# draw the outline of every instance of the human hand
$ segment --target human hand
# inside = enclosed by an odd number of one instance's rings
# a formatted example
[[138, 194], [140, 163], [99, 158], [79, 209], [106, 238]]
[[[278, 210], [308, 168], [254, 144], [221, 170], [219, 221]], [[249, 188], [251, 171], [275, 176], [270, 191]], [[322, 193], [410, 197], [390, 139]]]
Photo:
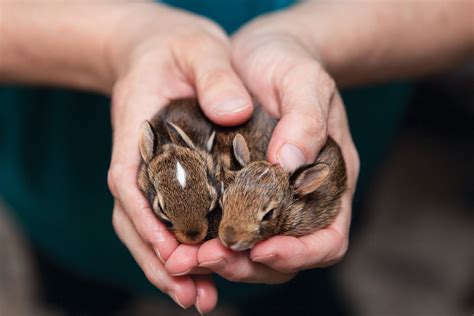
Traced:
[[166, 264], [169, 271], [188, 270], [197, 265], [211, 269], [226, 279], [243, 282], [278, 283], [287, 281], [298, 271], [311, 268], [328, 266], [337, 262], [344, 256], [348, 246], [348, 237], [351, 215], [351, 204], [359, 168], [359, 161], [357, 152], [351, 138], [344, 106], [333, 81], [319, 62], [304, 36], [304, 29], [294, 28], [295, 23], [284, 13], [278, 13], [255, 20], [239, 31], [233, 38], [233, 63], [246, 85], [268, 112], [280, 119], [274, 131], [268, 150], [268, 158], [271, 162], [279, 163], [288, 170], [292, 170], [303, 164], [313, 162], [329, 135], [340, 145], [346, 163], [348, 175], [348, 189], [342, 197], [341, 212], [331, 225], [310, 235], [299, 238], [284, 236], [277, 236], [257, 244], [248, 254], [232, 252], [221, 245], [218, 240], [211, 240], [198, 247], [189, 247], [186, 258], [192, 258], [186, 262], [179, 262], [172, 256]]
[[[176, 239], [156, 217], [137, 186], [137, 173], [140, 162], [138, 150], [139, 128], [144, 120], [149, 119], [172, 99], [197, 96], [207, 116], [220, 124], [236, 124], [248, 118], [252, 111], [252, 102], [244, 86], [231, 66], [230, 45], [228, 38], [218, 26], [203, 18], [161, 5], [145, 3], [128, 4], [122, 17], [118, 19], [116, 31], [112, 33], [106, 51], [115, 80], [113, 92], [112, 118], [113, 132], [113, 150], [108, 179], [110, 189], [115, 199], [113, 214], [113, 226], [120, 239], [127, 247], [151, 283], [170, 296], [184, 309], [193, 305], [202, 313], [210, 312], [217, 303], [217, 292], [210, 276], [170, 275], [163, 266], [173, 252], [179, 258], [180, 247]], [[194, 273], [204, 273], [203, 269], [193, 269]]]

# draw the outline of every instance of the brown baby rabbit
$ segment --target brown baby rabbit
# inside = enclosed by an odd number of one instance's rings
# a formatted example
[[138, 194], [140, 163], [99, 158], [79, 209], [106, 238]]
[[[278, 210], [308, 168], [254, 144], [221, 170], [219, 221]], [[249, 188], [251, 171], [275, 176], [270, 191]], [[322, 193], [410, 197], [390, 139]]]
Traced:
[[179, 241], [183, 243], [194, 244], [203, 241], [208, 234], [215, 235], [220, 214], [215, 208], [218, 197], [217, 191], [219, 187], [215, 177], [217, 168], [211, 154], [215, 136], [212, 125], [205, 117], [201, 111], [195, 99], [185, 99], [174, 101], [157, 113], [150, 122], [146, 121], [142, 125], [139, 146], [142, 162], [138, 176], [139, 187], [160, 219], [164, 221]]
[[227, 186], [221, 199], [222, 215], [218, 235], [222, 243], [235, 251], [241, 251], [251, 248], [258, 242], [275, 235], [282, 235], [301, 236], [309, 234], [330, 224], [339, 212], [341, 195], [345, 191], [347, 178], [345, 165], [340, 148], [333, 139], [328, 138], [327, 142], [314, 163], [303, 166], [291, 173], [287, 173], [278, 165], [273, 165], [265, 160], [251, 161], [248, 147], [244, 137], [236, 135], [233, 142], [234, 154], [243, 167], [235, 175], [232, 182]]

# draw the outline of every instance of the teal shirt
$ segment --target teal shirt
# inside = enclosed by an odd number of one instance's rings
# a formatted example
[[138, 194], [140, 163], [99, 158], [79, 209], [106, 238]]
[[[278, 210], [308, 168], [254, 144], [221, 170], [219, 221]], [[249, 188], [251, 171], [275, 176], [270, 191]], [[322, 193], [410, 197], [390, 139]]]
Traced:
[[[159, 293], [148, 282], [126, 249], [117, 238], [111, 226], [113, 200], [107, 188], [107, 171], [111, 153], [110, 99], [101, 96], [71, 90], [18, 87], [1, 87], [0, 92], [0, 194], [7, 202], [26, 233], [33, 243], [61, 265], [86, 277], [109, 283], [138, 292]], [[387, 140], [396, 129], [408, 91], [403, 85], [387, 85], [383, 86], [348, 91], [343, 94], [349, 115], [353, 136], [360, 153], [362, 163], [360, 187], [364, 187], [370, 169], [379, 160]], [[224, 1], [212, 0], [180, 1], [166, 1], [213, 19], [230, 32], [258, 14], [279, 9], [289, 5], [292, 1], [260, 1], [242, 0]]]

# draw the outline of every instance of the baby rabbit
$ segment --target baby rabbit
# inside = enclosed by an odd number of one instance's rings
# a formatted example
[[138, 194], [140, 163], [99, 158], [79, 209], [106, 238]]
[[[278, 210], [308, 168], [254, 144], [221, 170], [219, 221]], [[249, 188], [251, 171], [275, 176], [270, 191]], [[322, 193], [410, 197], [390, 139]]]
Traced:
[[303, 166], [291, 173], [287, 173], [278, 165], [273, 165], [267, 161], [261, 160], [251, 162], [249, 150], [245, 138], [241, 135], [235, 135], [233, 142], [233, 152], [237, 161], [242, 164], [243, 168], [237, 172], [232, 181], [226, 188], [220, 200], [223, 213], [219, 228], [218, 235], [223, 244], [235, 251], [241, 251], [251, 248], [258, 242], [275, 235], [281, 235], [300, 236], [309, 234], [330, 224], [339, 212], [340, 198], [346, 187], [347, 176], [345, 164], [339, 147], [332, 138], [328, 138], [327, 142], [314, 163]]
[[139, 187], [160, 219], [164, 221], [179, 241], [183, 243], [194, 244], [203, 241], [210, 230], [210, 235], [216, 235], [218, 221], [220, 216], [215, 208], [218, 197], [217, 191], [218, 185], [215, 177], [217, 168], [211, 154], [215, 136], [212, 125], [205, 117], [201, 111], [195, 99], [183, 99], [174, 101], [157, 113], [150, 122], [146, 121], [142, 124], [139, 145], [142, 162], [138, 176], [138, 183]]

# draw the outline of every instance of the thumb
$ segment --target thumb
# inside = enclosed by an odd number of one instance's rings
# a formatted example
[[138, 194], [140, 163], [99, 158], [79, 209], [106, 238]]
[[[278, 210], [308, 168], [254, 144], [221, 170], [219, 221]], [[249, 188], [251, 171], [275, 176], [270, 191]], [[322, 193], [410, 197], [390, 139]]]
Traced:
[[245, 122], [251, 115], [253, 111], [253, 105], [252, 100], [243, 83], [238, 76], [232, 66], [229, 48], [229, 44], [221, 39], [211, 39], [207, 38], [204, 42], [202, 39], [193, 44], [193, 40], [189, 43], [190, 47], [183, 51], [183, 68], [195, 87], [199, 101], [203, 111], [209, 119], [218, 124], [225, 125], [236, 125]]
[[281, 118], [274, 130], [268, 149], [268, 159], [274, 163], [279, 163], [282, 167], [288, 171], [292, 171], [302, 165], [313, 162], [322, 147], [326, 142], [328, 132], [327, 131], [329, 107], [334, 95], [335, 86], [331, 78], [324, 72], [319, 72], [305, 80], [301, 80], [301, 73], [296, 72], [294, 75], [289, 75], [287, 80], [282, 80], [278, 92], [280, 96], [280, 110]]

